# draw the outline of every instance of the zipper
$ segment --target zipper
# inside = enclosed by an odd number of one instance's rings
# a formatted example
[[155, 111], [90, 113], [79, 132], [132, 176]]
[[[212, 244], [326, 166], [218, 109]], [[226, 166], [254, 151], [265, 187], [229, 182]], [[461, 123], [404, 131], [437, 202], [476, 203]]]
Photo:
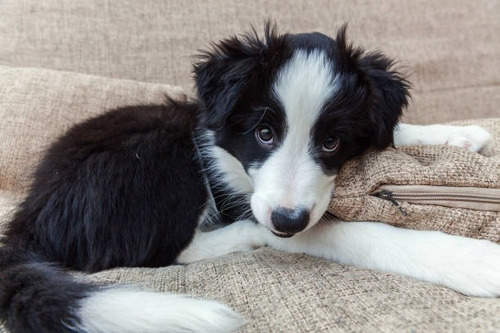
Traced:
[[390, 201], [394, 206], [398, 207], [398, 208], [403, 215], [408, 216], [407, 212], [402, 208], [398, 201], [395, 200], [393, 192], [390, 191], [386, 189], [384, 189], [377, 193], [376, 194], [377, 196], [383, 199]]
[[500, 212], [500, 189], [494, 188], [462, 187], [422, 185], [383, 185], [374, 190], [374, 195], [381, 198], [389, 201], [399, 209], [405, 216], [408, 215], [401, 206], [401, 202], [428, 205], [438, 205], [448, 207]]

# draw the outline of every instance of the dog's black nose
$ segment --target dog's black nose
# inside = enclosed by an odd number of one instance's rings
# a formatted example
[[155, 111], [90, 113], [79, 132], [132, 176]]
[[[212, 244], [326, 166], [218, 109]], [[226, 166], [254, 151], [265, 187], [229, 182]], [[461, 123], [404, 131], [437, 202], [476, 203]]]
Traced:
[[272, 211], [271, 217], [271, 221], [276, 231], [284, 233], [294, 234], [301, 231], [305, 229], [308, 224], [309, 220], [309, 210], [305, 209], [291, 209], [280, 207]]

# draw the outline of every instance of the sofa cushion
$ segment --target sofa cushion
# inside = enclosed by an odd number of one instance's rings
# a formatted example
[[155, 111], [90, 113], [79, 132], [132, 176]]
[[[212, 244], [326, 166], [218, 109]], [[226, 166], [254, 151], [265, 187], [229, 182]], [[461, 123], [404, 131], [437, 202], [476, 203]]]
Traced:
[[25, 189], [34, 164], [47, 146], [72, 125], [82, 120], [116, 107], [142, 103], [160, 103], [164, 101], [167, 94], [174, 97], [184, 96], [181, 88], [163, 84], [148, 84], [135, 81], [110, 79], [88, 75], [79, 75], [73, 73], [31, 68], [13, 68], [0, 66], [0, 116], [0, 191], [5, 190], [18, 193]]
[[[466, 297], [449, 289], [386, 273], [350, 267], [299, 254], [287, 254], [265, 248], [254, 251], [239, 253], [188, 265], [157, 268], [120, 268], [89, 275], [89, 279], [101, 284], [118, 283], [135, 284], [159, 291], [190, 294], [227, 303], [247, 318], [248, 323], [241, 332], [336, 332], [451, 331], [500, 331], [500, 302], [496, 299], [486, 299]], [[0, 135], [0, 226], [4, 226], [8, 217], [23, 194], [23, 189], [36, 161], [47, 144], [75, 122], [103, 112], [107, 109], [127, 104], [161, 102], [166, 94], [182, 96], [181, 89], [166, 85], [150, 84], [41, 69], [9, 68], [2, 67], [0, 73]]]
[[369, 50], [382, 50], [389, 55], [398, 59], [414, 84], [414, 99], [407, 117], [414, 123], [428, 123], [460, 119], [493, 117], [498, 114], [500, 103], [500, 69], [500, 37], [499, 2], [495, 0], [474, 1], [460, 0], [444, 0], [400, 1], [396, 0], [368, 1], [323, 0], [312, 2], [308, 0], [290, 0], [285, 3], [279, 0], [253, 1], [214, 0], [202, 1], [171, 0], [167, 1], [146, 0], [140, 1], [87, 0], [77, 1], [1, 0], [0, 5], [0, 64], [15, 66], [43, 67], [151, 82], [177, 84], [188, 90], [192, 87], [191, 72], [192, 56], [201, 48], [207, 47], [209, 42], [246, 30], [253, 23], [260, 32], [265, 18], [274, 18], [283, 32], [319, 31], [333, 36], [341, 24], [349, 21], [349, 34], [356, 43], [364, 46]]
[[329, 207], [330, 212], [345, 221], [378, 221], [388, 223], [398, 227], [421, 230], [436, 230], [460, 236], [489, 240], [500, 244], [500, 117], [480, 120], [455, 122], [455, 124], [481, 125], [492, 135], [493, 140], [478, 153], [452, 146], [440, 145], [424, 145], [389, 148], [383, 151], [371, 150], [349, 161], [341, 168], [335, 181], [335, 192]]

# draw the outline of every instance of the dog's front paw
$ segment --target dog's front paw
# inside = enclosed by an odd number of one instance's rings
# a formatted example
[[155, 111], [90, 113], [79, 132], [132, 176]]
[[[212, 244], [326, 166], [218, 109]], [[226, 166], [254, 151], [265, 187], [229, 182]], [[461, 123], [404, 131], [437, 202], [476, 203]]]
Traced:
[[266, 246], [265, 237], [268, 232], [265, 227], [248, 220], [241, 220], [224, 227], [212, 231], [206, 232], [197, 231], [191, 243], [176, 257], [176, 262], [180, 264], [186, 264], [198, 261], [221, 256], [235, 252], [249, 251], [257, 248]]
[[492, 135], [483, 127], [476, 125], [464, 126], [442, 125], [438, 124], [434, 125], [419, 125], [399, 124], [394, 134], [395, 144], [398, 145], [448, 145], [460, 147], [472, 151], [477, 152], [493, 141]]
[[462, 257], [452, 264], [451, 261], [449, 266], [450, 270], [447, 275], [447, 281], [446, 285], [462, 293], [470, 296], [491, 297], [500, 297], [500, 245], [488, 241], [470, 240], [469, 244], [463, 247], [460, 253]]
[[480, 126], [476, 125], [472, 125], [463, 127], [457, 126], [449, 127], [445, 129], [440, 133], [436, 133], [436, 136], [442, 136], [442, 140], [444, 144], [454, 146], [461, 147], [470, 151], [478, 152], [489, 143], [493, 140], [492, 136], [487, 130]]

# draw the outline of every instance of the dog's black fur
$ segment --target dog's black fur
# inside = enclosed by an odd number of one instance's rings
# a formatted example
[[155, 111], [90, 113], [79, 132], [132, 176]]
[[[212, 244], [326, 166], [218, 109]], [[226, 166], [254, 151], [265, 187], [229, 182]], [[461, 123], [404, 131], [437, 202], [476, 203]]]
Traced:
[[14, 248], [23, 248], [38, 254], [48, 261], [62, 263], [65, 267], [92, 272], [119, 266], [150, 266], [154, 267], [170, 265], [181, 251], [191, 240], [207, 196], [200, 162], [196, 156], [192, 134], [196, 121], [195, 109], [186, 105], [152, 106], [137, 106], [118, 109], [87, 121], [74, 127], [51, 146], [37, 170], [30, 193], [13, 218], [7, 232], [6, 244]]
[[[70, 311], [75, 302], [98, 288], [78, 282], [46, 262], [54, 262], [68, 268], [90, 272], [121, 266], [147, 266], [154, 267], [170, 265], [191, 240], [210, 195], [216, 198], [219, 219], [229, 223], [248, 211], [248, 204], [243, 195], [243, 207], [223, 208], [228, 196], [235, 196], [219, 178], [210, 176], [211, 161], [196, 151], [205, 145], [195, 142], [194, 133], [208, 129], [215, 132], [214, 143], [236, 157], [244, 166], [264, 160], [271, 153], [257, 146], [251, 129], [264, 117], [277, 124], [284, 116], [269, 94], [271, 82], [280, 66], [299, 48], [310, 50], [320, 48], [327, 53], [342, 76], [342, 93], [330, 102], [329, 111], [324, 113], [320, 122], [333, 126], [342, 143], [339, 152], [331, 157], [317, 157], [326, 172], [334, 172], [347, 160], [371, 147], [382, 149], [393, 143], [393, 129], [408, 99], [408, 82], [399, 74], [391, 70], [392, 61], [378, 53], [368, 53], [348, 45], [345, 36], [345, 28], [341, 29], [335, 41], [321, 34], [278, 35], [273, 28], [268, 26], [263, 41], [254, 34], [224, 40], [202, 55], [194, 69], [198, 98], [196, 103], [170, 102], [164, 105], [133, 106], [115, 110], [75, 126], [52, 145], [38, 167], [29, 193], [10, 222], [0, 253], [0, 317], [12, 332], [75, 332], [68, 326], [61, 326], [61, 322], [77, 323], [79, 319]], [[255, 112], [255, 107], [270, 105], [277, 113]], [[206, 175], [211, 186], [206, 186]]]

